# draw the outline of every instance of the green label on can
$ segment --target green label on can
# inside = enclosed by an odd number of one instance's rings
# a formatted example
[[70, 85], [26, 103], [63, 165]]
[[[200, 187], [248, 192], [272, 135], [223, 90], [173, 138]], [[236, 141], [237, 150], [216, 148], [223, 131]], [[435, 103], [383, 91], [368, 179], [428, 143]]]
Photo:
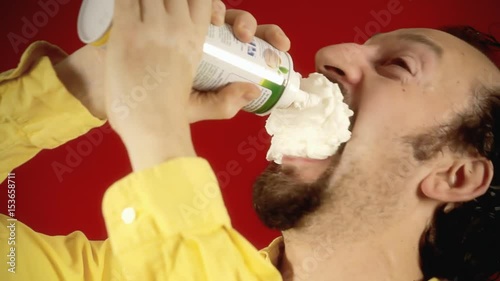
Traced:
[[254, 113], [261, 114], [265, 113], [273, 108], [277, 102], [278, 102], [284, 91], [285, 87], [282, 85], [277, 84], [268, 80], [263, 80], [260, 84], [261, 86], [270, 90], [271, 91], [271, 95], [270, 96], [264, 104], [257, 109], [258, 110], [253, 111]]

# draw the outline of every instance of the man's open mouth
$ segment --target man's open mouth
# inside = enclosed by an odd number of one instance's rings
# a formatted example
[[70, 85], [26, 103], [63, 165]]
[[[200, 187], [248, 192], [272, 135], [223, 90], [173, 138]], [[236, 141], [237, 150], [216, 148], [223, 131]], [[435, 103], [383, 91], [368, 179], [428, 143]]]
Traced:
[[349, 130], [351, 133], [354, 126], [357, 115], [357, 111], [354, 107], [353, 104], [352, 93], [350, 93], [346, 87], [340, 82], [327, 73], [321, 72], [329, 81], [335, 84], [337, 84], [343, 97], [344, 97], [344, 101], [354, 113], [350, 118], [350, 122]]

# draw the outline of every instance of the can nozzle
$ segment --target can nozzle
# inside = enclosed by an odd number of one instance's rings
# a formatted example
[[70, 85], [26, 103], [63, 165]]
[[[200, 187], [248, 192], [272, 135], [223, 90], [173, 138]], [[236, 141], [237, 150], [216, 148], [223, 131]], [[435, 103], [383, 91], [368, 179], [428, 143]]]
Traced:
[[295, 95], [296, 100], [293, 102], [291, 106], [300, 109], [306, 108], [318, 105], [320, 103], [321, 99], [317, 96], [304, 91], [299, 89], [296, 93], [296, 97]]

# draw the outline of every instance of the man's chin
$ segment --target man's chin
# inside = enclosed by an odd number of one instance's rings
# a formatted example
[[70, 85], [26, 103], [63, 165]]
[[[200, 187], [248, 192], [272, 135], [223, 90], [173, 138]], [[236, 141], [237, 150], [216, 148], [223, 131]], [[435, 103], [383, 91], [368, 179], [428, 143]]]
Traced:
[[298, 180], [305, 183], [312, 183], [319, 179], [321, 175], [325, 173], [330, 166], [332, 156], [325, 159], [315, 159], [298, 157], [290, 156], [284, 156], [282, 160], [282, 167], [285, 169], [292, 169], [295, 171], [295, 175]]
[[297, 225], [304, 216], [313, 212], [320, 206], [326, 189], [327, 189], [331, 172], [329, 168], [331, 163], [331, 159], [319, 160], [312, 161], [305, 159], [289, 158], [291, 159], [284, 159], [283, 165], [279, 165], [272, 163], [268, 166], [264, 172], [259, 176], [254, 184], [253, 193], [253, 199], [254, 207], [259, 217], [266, 226], [283, 231], [292, 228]]

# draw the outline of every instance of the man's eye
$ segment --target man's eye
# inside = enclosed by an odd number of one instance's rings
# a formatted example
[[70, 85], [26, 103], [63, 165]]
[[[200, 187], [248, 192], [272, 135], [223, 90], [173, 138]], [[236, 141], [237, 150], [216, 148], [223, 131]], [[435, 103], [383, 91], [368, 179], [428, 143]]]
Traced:
[[394, 65], [400, 67], [404, 69], [410, 73], [412, 73], [412, 72], [411, 68], [410, 68], [408, 63], [402, 58], [394, 58], [385, 63], [385, 65]]

